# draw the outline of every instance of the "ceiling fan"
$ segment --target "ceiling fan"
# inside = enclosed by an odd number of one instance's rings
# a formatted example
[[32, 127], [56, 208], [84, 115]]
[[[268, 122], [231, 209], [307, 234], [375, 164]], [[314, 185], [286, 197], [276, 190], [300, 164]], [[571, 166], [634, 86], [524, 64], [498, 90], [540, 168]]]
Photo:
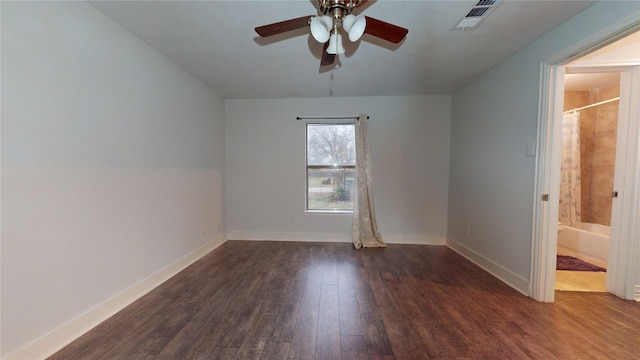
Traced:
[[321, 61], [321, 66], [330, 65], [334, 63], [336, 55], [346, 52], [342, 43], [342, 31], [346, 32], [350, 41], [355, 42], [365, 33], [394, 43], [400, 43], [408, 33], [407, 29], [370, 17], [362, 15], [356, 16], [352, 13], [353, 9], [367, 2], [369, 0], [318, 0], [318, 16], [310, 15], [261, 26], [254, 29], [262, 37], [267, 37], [302, 28], [309, 26], [313, 38], [324, 45]]

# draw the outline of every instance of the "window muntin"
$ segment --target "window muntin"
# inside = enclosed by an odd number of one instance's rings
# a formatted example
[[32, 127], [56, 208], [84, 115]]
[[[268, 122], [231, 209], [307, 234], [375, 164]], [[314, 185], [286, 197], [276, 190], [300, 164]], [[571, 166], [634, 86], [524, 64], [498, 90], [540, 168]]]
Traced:
[[352, 212], [353, 208], [353, 198], [355, 186], [355, 129], [353, 124], [335, 124], [307, 124], [306, 142], [307, 182], [306, 210], [313, 211]]

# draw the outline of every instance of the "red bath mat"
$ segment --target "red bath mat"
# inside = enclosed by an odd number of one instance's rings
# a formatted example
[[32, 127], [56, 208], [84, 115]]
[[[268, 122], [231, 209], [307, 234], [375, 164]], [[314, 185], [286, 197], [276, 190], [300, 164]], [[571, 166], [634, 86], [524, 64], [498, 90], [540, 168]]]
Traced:
[[557, 265], [556, 270], [583, 271], [606, 272], [606, 269], [586, 262], [580, 259], [574, 257], [563, 255], [557, 255]]

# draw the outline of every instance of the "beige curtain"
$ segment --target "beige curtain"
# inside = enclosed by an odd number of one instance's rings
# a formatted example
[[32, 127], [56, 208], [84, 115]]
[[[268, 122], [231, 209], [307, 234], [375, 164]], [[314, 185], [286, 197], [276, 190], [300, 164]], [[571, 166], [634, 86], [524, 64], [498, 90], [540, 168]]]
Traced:
[[372, 174], [369, 147], [368, 138], [368, 116], [363, 114], [359, 116], [355, 123], [356, 164], [355, 175], [355, 195], [353, 207], [352, 240], [355, 248], [358, 249], [364, 247], [386, 247], [378, 228], [375, 216], [372, 183]]
[[559, 210], [559, 220], [564, 225], [575, 227], [581, 222], [581, 192], [580, 139], [580, 124], [578, 112], [573, 111], [564, 114], [563, 118], [562, 135], [561, 172]]

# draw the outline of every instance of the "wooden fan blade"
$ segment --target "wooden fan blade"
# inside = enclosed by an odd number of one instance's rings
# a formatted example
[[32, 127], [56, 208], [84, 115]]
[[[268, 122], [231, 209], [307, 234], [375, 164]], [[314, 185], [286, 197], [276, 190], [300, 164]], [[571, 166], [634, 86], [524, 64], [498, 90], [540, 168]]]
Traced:
[[329, 44], [328, 40], [324, 45], [320, 66], [324, 66], [331, 65], [334, 63], [336, 55], [327, 53], [327, 49]]
[[255, 30], [261, 37], [266, 37], [302, 28], [309, 26], [309, 19], [313, 16], [304, 16], [302, 17], [296, 18], [262, 26], [256, 27]]
[[367, 16], [365, 16], [366, 20], [366, 26], [364, 32], [371, 35], [394, 43], [398, 43], [402, 41], [408, 33], [408, 29], [404, 28]]

